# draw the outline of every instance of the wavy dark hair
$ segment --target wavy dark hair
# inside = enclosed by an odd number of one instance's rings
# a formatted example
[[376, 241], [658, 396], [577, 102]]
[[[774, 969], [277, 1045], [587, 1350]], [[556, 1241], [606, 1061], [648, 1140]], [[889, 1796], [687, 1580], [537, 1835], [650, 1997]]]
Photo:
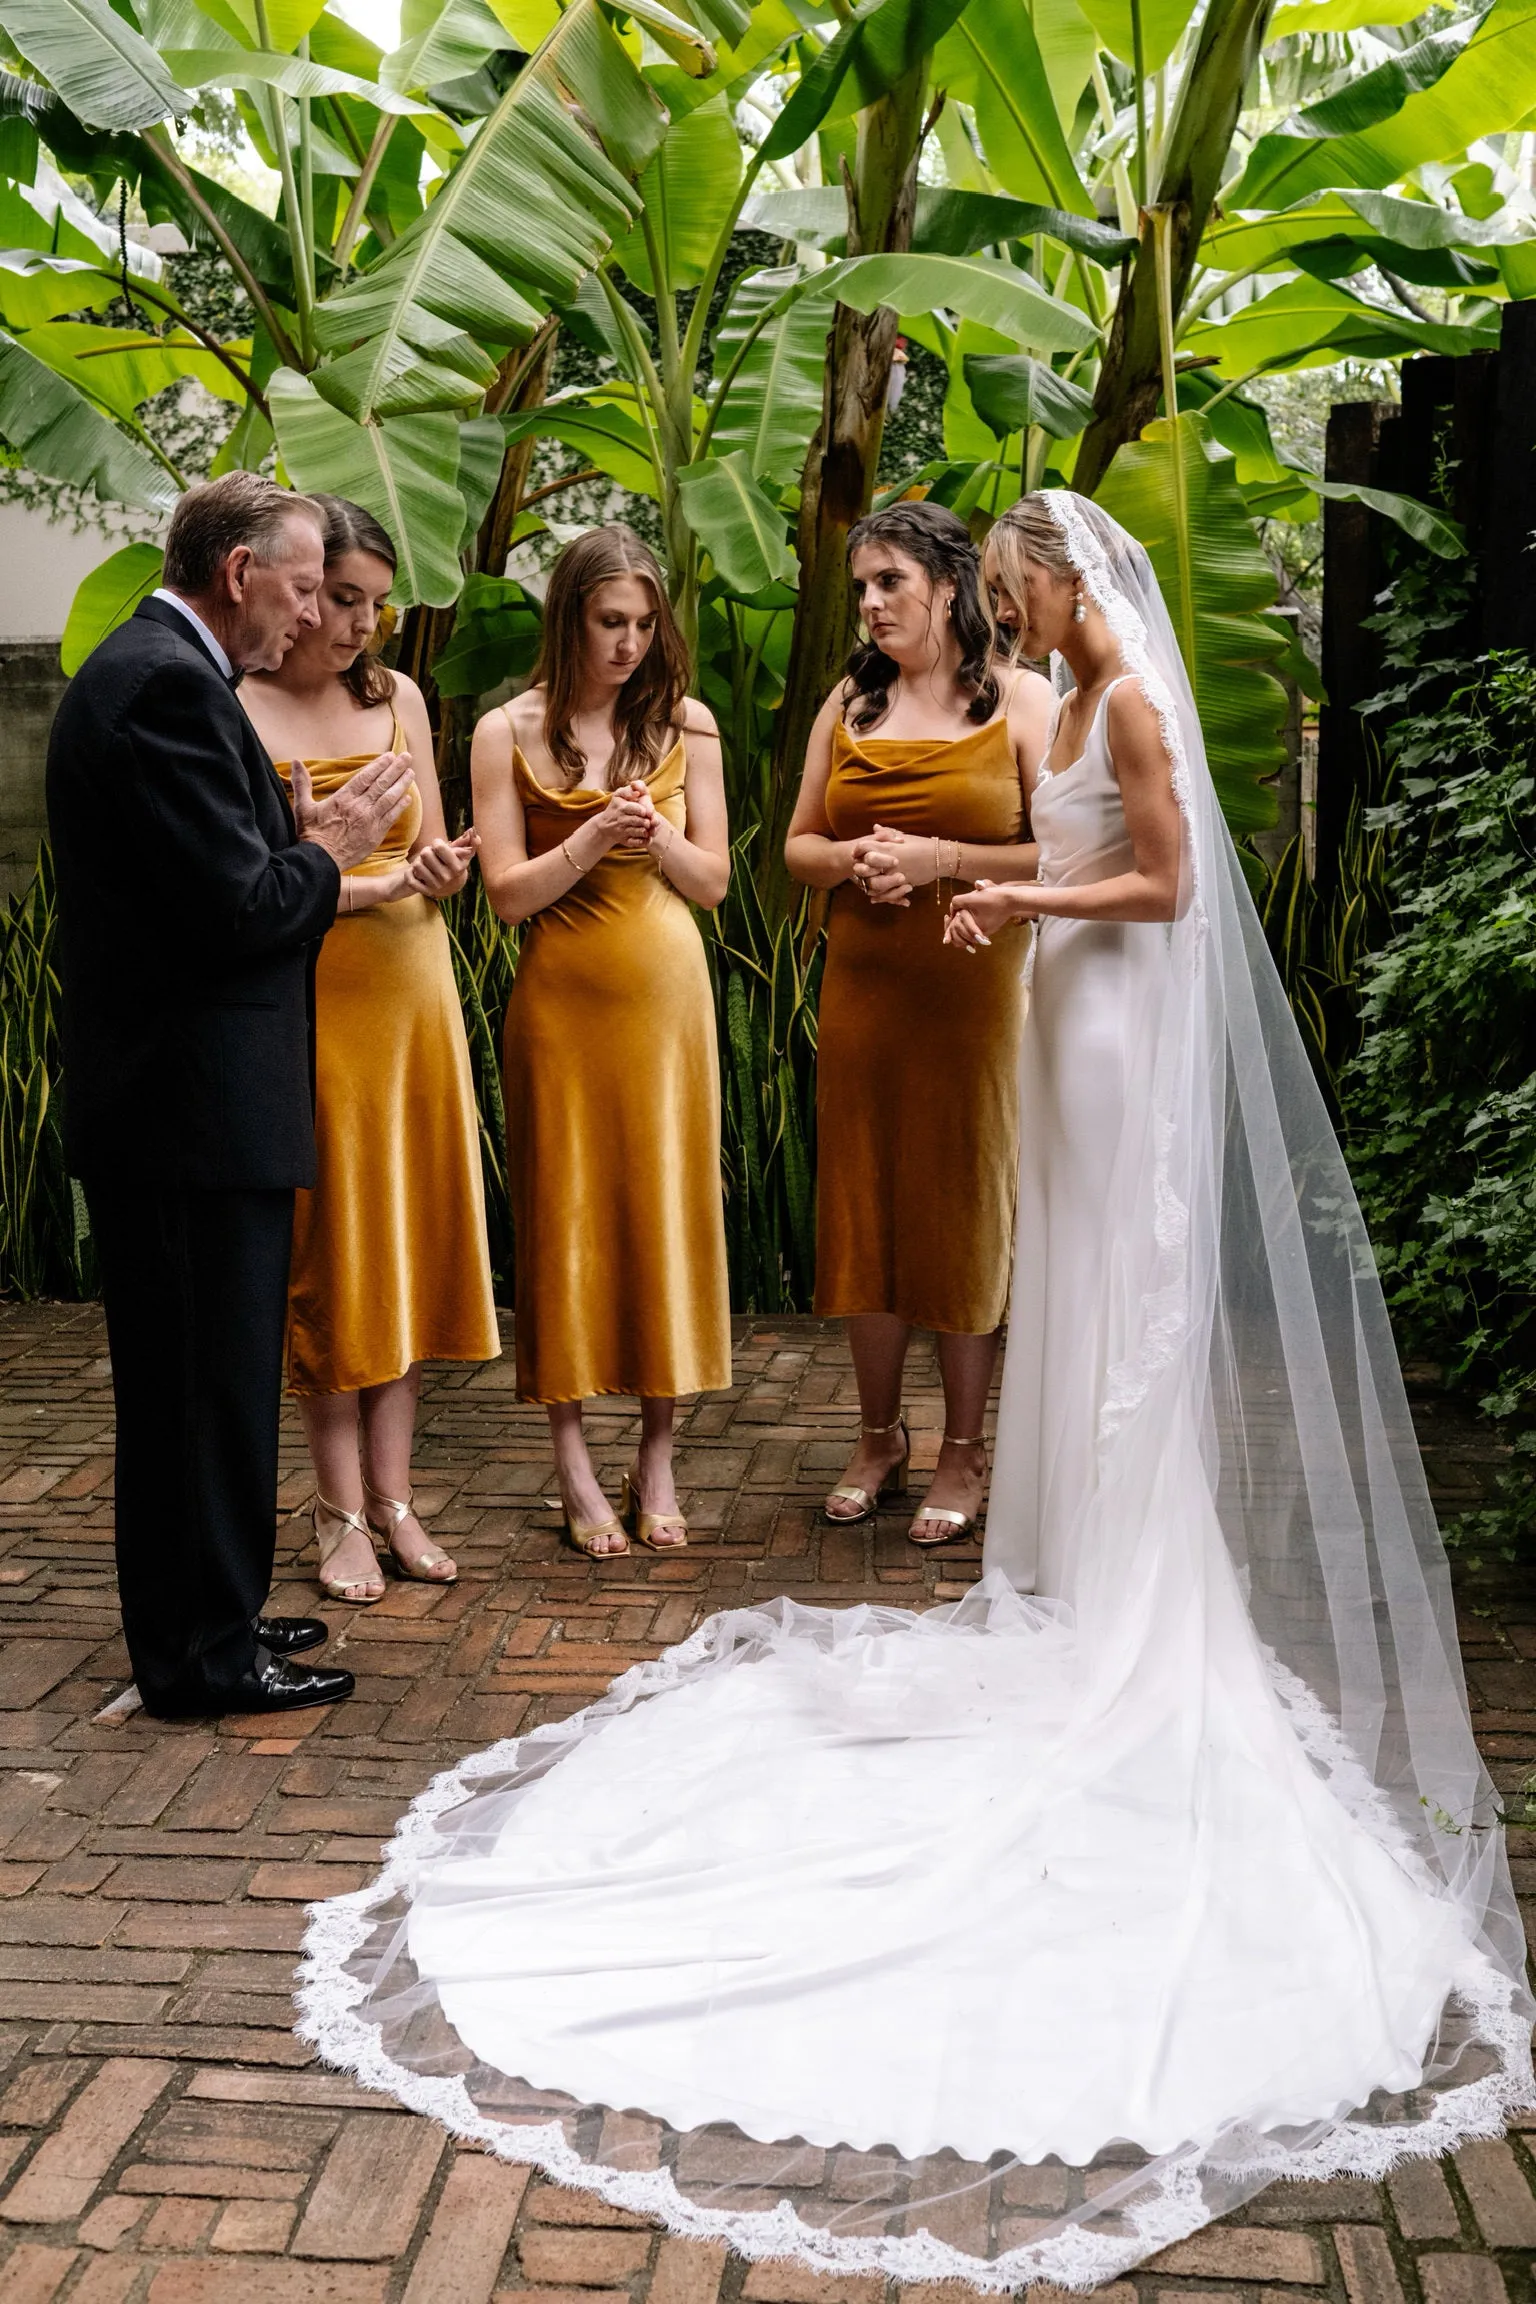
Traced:
[[[369, 512], [351, 500], [328, 494], [314, 494], [307, 500], [317, 508], [322, 519], [326, 567], [353, 550], [362, 551], [383, 561], [393, 573], [397, 567], [397, 551], [387, 532]], [[339, 677], [358, 703], [365, 708], [393, 700], [396, 688], [395, 676], [366, 646]]]
[[[1001, 694], [994, 666], [994, 640], [981, 602], [979, 553], [964, 522], [946, 508], [925, 500], [899, 502], [856, 521], [848, 535], [847, 554], [850, 565], [853, 553], [866, 546], [884, 544], [896, 547], [916, 561], [935, 584], [946, 581], [954, 585], [951, 627], [961, 652], [960, 683], [972, 693], [966, 717], [980, 725], [993, 717]], [[889, 708], [891, 689], [899, 677], [899, 665], [868, 639], [856, 646], [849, 658], [846, 677], [854, 710], [847, 715], [857, 730], [872, 727]]]
[[660, 565], [647, 544], [626, 524], [615, 522], [587, 531], [565, 548], [553, 565], [544, 602], [540, 652], [531, 680], [545, 691], [544, 737], [551, 755], [573, 783], [580, 781], [587, 759], [572, 735], [572, 722], [580, 695], [585, 607], [590, 594], [603, 583], [632, 574], [648, 583], [658, 611], [651, 644], [618, 694], [613, 714], [615, 741], [606, 776], [608, 789], [617, 790], [635, 777], [646, 777], [658, 764], [670, 733], [679, 725], [690, 672], [688, 652], [672, 610]]

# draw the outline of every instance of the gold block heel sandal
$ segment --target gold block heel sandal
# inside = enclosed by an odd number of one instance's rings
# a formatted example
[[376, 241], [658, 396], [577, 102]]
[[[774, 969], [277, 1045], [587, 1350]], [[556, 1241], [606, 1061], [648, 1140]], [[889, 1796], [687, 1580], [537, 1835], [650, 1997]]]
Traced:
[[[920, 1536], [909, 1529], [909, 1541], [917, 1548], [924, 1551], [939, 1549], [965, 1540], [976, 1531], [979, 1514], [965, 1514], [957, 1510], [924, 1504], [919, 1510], [913, 1528], [926, 1519], [944, 1524], [944, 1533], [929, 1537]], [[946, 1432], [943, 1436], [945, 1444], [961, 1447], [984, 1446], [984, 1435], [971, 1438], [951, 1435]]]
[[[839, 1527], [859, 1526], [875, 1516], [880, 1503], [891, 1496], [905, 1493], [908, 1486], [911, 1442], [903, 1414], [883, 1428], [860, 1424], [862, 1437], [883, 1437], [899, 1430], [902, 1436], [902, 1454], [886, 1474], [874, 1492], [856, 1484], [842, 1484], [830, 1491], [822, 1506], [822, 1518], [829, 1525]], [[838, 1499], [846, 1499], [858, 1505], [859, 1509], [847, 1514], [833, 1512], [826, 1508]]]
[[[574, 1522], [562, 1496], [544, 1497], [543, 1501], [547, 1508], [560, 1514], [563, 1522], [563, 1539], [576, 1551], [586, 1557], [600, 1561], [628, 1557], [629, 1549], [626, 1533], [618, 1518], [610, 1516], [596, 1523], [580, 1524]], [[625, 1539], [619, 1546], [598, 1551], [594, 1545], [594, 1539], [616, 1535]]]
[[[689, 1532], [685, 1517], [680, 1513], [650, 1514], [640, 1506], [637, 1473], [626, 1472], [622, 1477], [620, 1515], [623, 1525], [643, 1547], [659, 1553], [679, 1552], [687, 1547]], [[657, 1541], [657, 1533], [668, 1529], [679, 1530], [679, 1534], [668, 1541]]]

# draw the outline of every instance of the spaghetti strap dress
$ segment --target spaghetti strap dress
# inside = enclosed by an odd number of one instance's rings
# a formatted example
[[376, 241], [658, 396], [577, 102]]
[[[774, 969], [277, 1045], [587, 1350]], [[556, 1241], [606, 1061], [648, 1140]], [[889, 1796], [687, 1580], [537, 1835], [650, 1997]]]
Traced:
[[[915, 890], [908, 910], [869, 903], [851, 883], [833, 893], [819, 1022], [818, 1089], [817, 1312], [834, 1317], [884, 1312], [933, 1331], [988, 1334], [1002, 1322], [1008, 1293], [1018, 1145], [1017, 1060], [1024, 1010], [1024, 936], [1010, 927], [972, 958], [943, 942], [948, 887]], [[1006, 721], [1002, 716], [952, 741], [881, 739], [836, 726], [825, 808], [834, 839], [854, 840], [881, 824], [918, 835], [1003, 846], [1024, 837], [1022, 788]]]
[[[296, 1196], [287, 1339], [287, 1387], [299, 1395], [354, 1392], [396, 1380], [420, 1360], [487, 1361], [501, 1354], [488, 1253], [478, 1119], [467, 1043], [445, 924], [431, 898], [413, 895], [336, 919], [318, 954], [315, 991], [317, 1180]], [[355, 875], [393, 871], [406, 859], [421, 827], [421, 800], [414, 788], [408, 805]], [[317, 801], [332, 796], [374, 755], [370, 752], [305, 762]], [[390, 747], [407, 749], [396, 718]]]
[[[549, 1405], [605, 1394], [672, 1398], [730, 1386], [729, 1306], [720, 1161], [720, 1090], [714, 1013], [703, 941], [686, 902], [646, 852], [613, 850], [527, 924], [508, 1008], [504, 1042], [509, 1177], [516, 1241], [516, 1356], [518, 1396]], [[530, 858], [556, 847], [611, 797], [587, 786], [555, 791], [541, 784], [514, 741], [513, 763]], [[657, 811], [684, 831], [686, 751], [681, 737], [646, 779]]]

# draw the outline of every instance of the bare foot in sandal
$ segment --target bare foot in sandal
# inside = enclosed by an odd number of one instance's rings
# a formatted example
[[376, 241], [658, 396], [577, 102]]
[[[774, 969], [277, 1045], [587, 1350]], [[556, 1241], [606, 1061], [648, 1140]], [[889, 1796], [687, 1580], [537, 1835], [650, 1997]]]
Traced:
[[919, 1549], [931, 1549], [965, 1540], [974, 1533], [986, 1483], [987, 1459], [984, 1439], [954, 1438], [945, 1434], [930, 1489], [909, 1530], [909, 1538]]

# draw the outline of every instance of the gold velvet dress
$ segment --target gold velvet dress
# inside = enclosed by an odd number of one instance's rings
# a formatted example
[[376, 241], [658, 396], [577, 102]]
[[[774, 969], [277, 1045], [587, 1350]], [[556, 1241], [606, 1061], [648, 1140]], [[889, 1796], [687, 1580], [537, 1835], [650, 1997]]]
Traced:
[[[504, 1042], [510, 1185], [516, 1238], [516, 1351], [518, 1396], [546, 1404], [610, 1393], [670, 1397], [724, 1388], [731, 1382], [729, 1308], [721, 1186], [719, 1076], [713, 1004], [702, 940], [687, 904], [645, 852], [614, 850], [528, 923], [508, 1008]], [[611, 797], [588, 788], [552, 790], [540, 783], [514, 742], [513, 764], [531, 858], [558, 846]], [[685, 748], [681, 739], [647, 779], [656, 810], [684, 830]]]
[[[833, 1317], [885, 1312], [934, 1331], [985, 1335], [1000, 1325], [1008, 1293], [1017, 1168], [1017, 1066], [1024, 1011], [1024, 936], [1010, 926], [973, 957], [942, 942], [949, 886], [916, 888], [908, 909], [873, 905], [847, 882], [833, 893], [818, 1032], [818, 1206], [816, 1311]], [[882, 824], [911, 833], [1001, 846], [1021, 839], [1024, 813], [1019, 773], [1003, 718], [952, 741], [881, 739], [836, 726], [825, 806], [833, 838], [855, 840]]]
[[[445, 925], [431, 899], [415, 895], [337, 919], [321, 946], [316, 975], [316, 1185], [296, 1195], [287, 1349], [289, 1390], [304, 1395], [355, 1391], [398, 1379], [418, 1360], [493, 1360], [500, 1352], [487, 1249], [478, 1122], [466, 1040]], [[421, 801], [414, 789], [409, 804], [355, 875], [383, 874], [404, 862], [421, 826]], [[316, 800], [334, 794], [373, 754], [306, 761]], [[405, 749], [397, 721], [390, 745]]]

